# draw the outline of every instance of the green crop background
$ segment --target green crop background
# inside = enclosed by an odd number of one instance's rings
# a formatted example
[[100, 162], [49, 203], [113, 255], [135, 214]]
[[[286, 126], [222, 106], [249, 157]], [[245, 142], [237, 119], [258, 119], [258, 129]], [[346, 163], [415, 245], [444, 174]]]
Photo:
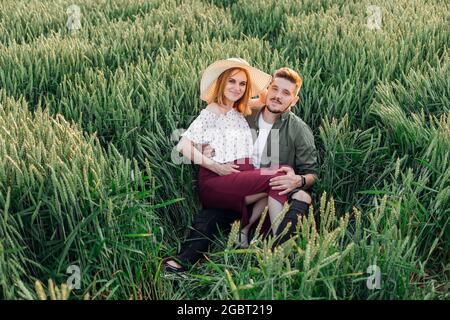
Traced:
[[[34, 281], [66, 283], [70, 264], [81, 267], [81, 287], [71, 291], [70, 299], [336, 299], [448, 299], [450, 184], [450, 67], [448, 46], [450, 42], [450, 8], [447, 0], [377, 0], [371, 1], [317, 0], [231, 0], [227, 1], [161, 0], [32, 0], [0, 1], [0, 299], [38, 299]], [[171, 160], [177, 129], [185, 129], [205, 105], [199, 98], [200, 73], [215, 60], [239, 56], [269, 74], [286, 65], [298, 71], [304, 79], [299, 102], [292, 110], [312, 128], [319, 153], [319, 178], [314, 188], [314, 209], [299, 224], [299, 236], [273, 252], [269, 241], [258, 237], [248, 250], [235, 250], [232, 245], [238, 224], [233, 225], [230, 235], [220, 234], [206, 260], [196, 265], [183, 277], [164, 277], [160, 260], [178, 251], [187, 229], [200, 207], [196, 187], [196, 168], [189, 164], [176, 164]], [[82, 28], [76, 33], [67, 32], [67, 7], [73, 3], [80, 7]], [[383, 17], [380, 31], [367, 28], [368, 5], [379, 6]], [[375, 290], [367, 286], [370, 265], [377, 265], [381, 273], [381, 287]]]

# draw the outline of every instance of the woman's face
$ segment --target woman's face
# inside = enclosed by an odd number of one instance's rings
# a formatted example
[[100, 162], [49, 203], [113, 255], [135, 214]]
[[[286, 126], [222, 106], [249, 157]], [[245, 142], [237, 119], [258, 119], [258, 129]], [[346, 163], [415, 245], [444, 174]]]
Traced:
[[224, 90], [224, 94], [227, 99], [233, 102], [235, 102], [241, 98], [244, 94], [247, 87], [247, 78], [245, 72], [241, 70], [232, 73], [227, 80]]

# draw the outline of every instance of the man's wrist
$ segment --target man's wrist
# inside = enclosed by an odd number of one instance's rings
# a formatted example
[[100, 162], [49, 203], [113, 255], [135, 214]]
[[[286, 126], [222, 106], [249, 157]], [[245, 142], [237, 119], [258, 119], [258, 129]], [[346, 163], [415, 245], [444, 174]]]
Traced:
[[297, 187], [298, 188], [303, 188], [306, 184], [306, 179], [304, 175], [299, 175], [299, 181]]

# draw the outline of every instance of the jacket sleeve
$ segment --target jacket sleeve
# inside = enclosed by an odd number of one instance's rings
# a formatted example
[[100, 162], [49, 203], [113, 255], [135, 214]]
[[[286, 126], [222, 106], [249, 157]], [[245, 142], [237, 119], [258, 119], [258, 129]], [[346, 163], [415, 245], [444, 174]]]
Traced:
[[298, 132], [295, 141], [295, 169], [296, 174], [313, 174], [317, 175], [318, 173], [317, 150], [315, 146], [313, 133], [310, 128], [306, 126], [302, 126]]

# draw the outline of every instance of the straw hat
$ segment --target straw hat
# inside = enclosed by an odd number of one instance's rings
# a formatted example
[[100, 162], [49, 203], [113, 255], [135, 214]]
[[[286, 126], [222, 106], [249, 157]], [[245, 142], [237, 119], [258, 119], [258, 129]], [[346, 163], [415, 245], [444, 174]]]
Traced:
[[250, 66], [248, 62], [239, 58], [228, 58], [230, 59], [220, 60], [215, 62], [208, 66], [206, 70], [203, 73], [200, 85], [200, 98], [205, 101], [210, 101], [214, 92], [218, 77], [225, 71], [229, 69], [238, 67], [247, 70], [251, 77], [252, 89], [250, 96], [252, 97], [257, 95], [269, 85], [272, 77], [268, 74]]

